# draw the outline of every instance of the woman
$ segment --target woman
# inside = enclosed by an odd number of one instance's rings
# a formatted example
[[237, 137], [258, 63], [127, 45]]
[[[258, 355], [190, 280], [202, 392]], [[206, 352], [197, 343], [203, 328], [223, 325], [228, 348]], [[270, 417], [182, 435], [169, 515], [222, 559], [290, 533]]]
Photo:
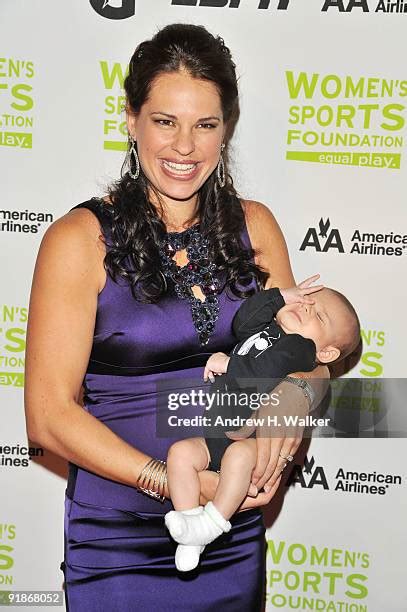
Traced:
[[[206, 611], [221, 603], [224, 610], [261, 610], [264, 596], [265, 562], [264, 527], [260, 507], [270, 501], [280, 481], [282, 467], [299, 446], [300, 436], [284, 439], [258, 439], [258, 459], [252, 480], [261, 491], [257, 497], [248, 497], [232, 519], [233, 530], [208, 547], [198, 571], [180, 577], [174, 565], [175, 544], [164, 527], [163, 516], [172, 507], [166, 486], [164, 461], [174, 437], [156, 435], [156, 415], [165, 410], [169, 392], [188, 391], [202, 382], [203, 367], [210, 353], [230, 350], [234, 343], [230, 322], [243, 299], [262, 286], [293, 286], [294, 281], [282, 232], [266, 205], [238, 199], [227, 171], [226, 151], [239, 110], [235, 67], [222, 39], [213, 37], [201, 26], [173, 24], [136, 48], [125, 83], [127, 124], [129, 135], [128, 170], [103, 199], [94, 198], [75, 207], [51, 226], [43, 237], [36, 264], [30, 301], [26, 359], [26, 408], [28, 437], [69, 460], [70, 472], [66, 494], [64, 571], [67, 610]], [[288, 382], [281, 383], [283, 401], [309, 408], [301, 390]], [[206, 470], [201, 476], [202, 504], [213, 498], [219, 475]]]

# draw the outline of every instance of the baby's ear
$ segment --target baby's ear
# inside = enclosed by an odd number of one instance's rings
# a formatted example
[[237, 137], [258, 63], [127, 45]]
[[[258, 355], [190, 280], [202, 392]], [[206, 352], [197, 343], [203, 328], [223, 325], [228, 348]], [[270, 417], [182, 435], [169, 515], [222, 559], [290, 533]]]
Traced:
[[316, 356], [319, 362], [322, 363], [329, 363], [335, 361], [340, 356], [341, 352], [337, 347], [329, 346], [317, 352]]

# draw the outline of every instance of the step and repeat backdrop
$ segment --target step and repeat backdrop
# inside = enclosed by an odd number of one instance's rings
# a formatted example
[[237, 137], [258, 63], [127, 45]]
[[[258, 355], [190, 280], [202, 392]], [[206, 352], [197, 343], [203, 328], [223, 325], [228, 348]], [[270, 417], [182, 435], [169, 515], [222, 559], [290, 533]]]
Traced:
[[[297, 281], [319, 271], [324, 283], [343, 291], [355, 305], [361, 319], [363, 348], [358, 365], [332, 385], [329, 410], [335, 418], [336, 429], [307, 441], [296, 457], [274, 501], [265, 512], [268, 529], [267, 609], [357, 612], [407, 611], [405, 580], [406, 445], [402, 435], [406, 332], [405, 326], [407, 234], [405, 203], [407, 172], [406, 136], [407, 73], [405, 69], [407, 5], [403, 0], [101, 0], [2, 0], [0, 4], [0, 164], [1, 170], [0, 251], [1, 262], [0, 317], [0, 590], [62, 590], [63, 576], [59, 568], [63, 555], [63, 501], [66, 482], [66, 463], [26, 438], [23, 403], [25, 342], [30, 287], [36, 255], [45, 230], [77, 203], [105, 193], [106, 184], [118, 177], [127, 146], [122, 87], [129, 59], [137, 44], [170, 22], [187, 22], [205, 25], [212, 33], [221, 35], [231, 50], [238, 69], [242, 114], [232, 143], [233, 177], [241, 195], [264, 202], [274, 213], [285, 234]], [[351, 438], [341, 435], [350, 414], [365, 434]]]

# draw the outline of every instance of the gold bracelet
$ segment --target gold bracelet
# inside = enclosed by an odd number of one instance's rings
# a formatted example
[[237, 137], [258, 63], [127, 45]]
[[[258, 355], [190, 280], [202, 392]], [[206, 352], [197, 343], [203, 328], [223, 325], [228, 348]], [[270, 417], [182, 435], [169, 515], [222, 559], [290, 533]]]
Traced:
[[[162, 461], [160, 461], [160, 465], [159, 472], [157, 480], [157, 490], [161, 498], [161, 501], [164, 501], [165, 497], [165, 487], [167, 480], [167, 469], [166, 462]], [[155, 484], [154, 487], [155, 489]]]
[[151, 482], [154, 476], [155, 481], [155, 474], [160, 466], [159, 460], [151, 459], [144, 467], [138, 479], [138, 484], [137, 486], [140, 491], [152, 497], [161, 501], [161, 497], [156, 491], [151, 488]]
[[151, 477], [151, 479], [154, 477], [153, 487], [151, 488], [150, 480], [148, 486], [148, 490], [154, 494], [152, 496], [162, 502], [166, 499], [161, 487], [161, 482], [162, 478], [166, 476], [166, 463], [157, 459], [155, 469]]
[[140, 488], [151, 490], [151, 483], [155, 474], [155, 473], [159, 467], [159, 463], [157, 459], [152, 459], [149, 463], [148, 468], [145, 473], [144, 477], [141, 483], [140, 484]]
[[[166, 462], [151, 458], [145, 465], [139, 475], [136, 486], [138, 490], [163, 503], [165, 499], [165, 485], [167, 481], [167, 477]], [[153, 480], [153, 488], [151, 488], [151, 483]], [[155, 488], [158, 483], [158, 490]]]
[[161, 461], [161, 471], [158, 483], [158, 491], [162, 498], [163, 502], [165, 498], [165, 489], [167, 482], [167, 465], [165, 461]]
[[165, 497], [165, 489], [167, 482], [167, 473], [166, 464], [165, 462], [165, 467], [161, 470], [161, 474], [158, 487], [158, 490], [162, 497]]
[[153, 473], [152, 478], [154, 478], [153, 482], [153, 486], [151, 487], [150, 483], [149, 485], [149, 489], [150, 487], [153, 491], [157, 491], [158, 495], [160, 495], [159, 489], [157, 487], [158, 480], [162, 470], [161, 466], [161, 462], [160, 460], [156, 460], [156, 467]]
[[146, 482], [146, 480], [149, 476], [152, 470], [155, 463], [155, 460], [152, 458], [146, 463], [141, 472], [138, 478], [137, 483], [141, 484], [136, 486], [141, 486], [143, 487]]

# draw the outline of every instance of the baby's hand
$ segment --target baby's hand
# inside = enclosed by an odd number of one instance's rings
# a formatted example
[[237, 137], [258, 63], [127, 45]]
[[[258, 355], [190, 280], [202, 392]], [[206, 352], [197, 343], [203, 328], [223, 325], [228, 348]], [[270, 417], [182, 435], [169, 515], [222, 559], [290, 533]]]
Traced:
[[205, 383], [208, 379], [213, 383], [215, 379], [215, 375], [226, 373], [230, 357], [224, 353], [218, 352], [211, 355], [206, 364], [204, 371], [204, 379]]
[[321, 276], [317, 274], [303, 281], [299, 284], [297, 286], [285, 289], [281, 289], [280, 292], [286, 304], [300, 303], [311, 304], [315, 303], [313, 299], [307, 296], [310, 294], [319, 291], [325, 287], [322, 285], [309, 286], [314, 282]]

